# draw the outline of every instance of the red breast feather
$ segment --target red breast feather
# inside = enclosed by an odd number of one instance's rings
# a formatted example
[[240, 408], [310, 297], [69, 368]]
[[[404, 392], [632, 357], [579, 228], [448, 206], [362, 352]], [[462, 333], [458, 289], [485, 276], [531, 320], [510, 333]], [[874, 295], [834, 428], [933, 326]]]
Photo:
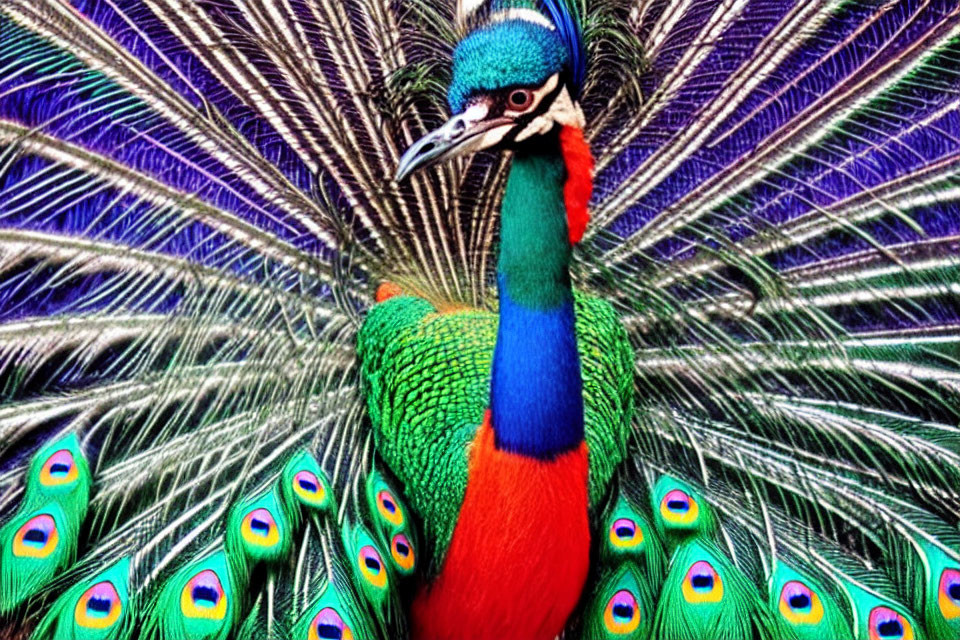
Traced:
[[589, 553], [588, 495], [587, 490], [588, 458], [585, 444], [548, 462], [496, 449], [488, 414], [472, 445], [468, 483], [462, 507], [441, 574], [417, 596], [413, 608], [413, 639], [418, 640], [476, 640], [485, 639], [552, 640], [560, 633], [579, 598], [588, 571]]

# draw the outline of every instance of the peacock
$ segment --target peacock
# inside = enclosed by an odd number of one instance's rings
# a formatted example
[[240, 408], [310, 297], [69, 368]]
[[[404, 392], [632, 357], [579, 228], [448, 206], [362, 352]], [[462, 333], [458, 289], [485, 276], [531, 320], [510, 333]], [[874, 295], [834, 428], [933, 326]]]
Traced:
[[957, 640], [960, 624], [960, 1], [937, 0], [0, 0], [0, 638], [7, 640], [575, 640]]

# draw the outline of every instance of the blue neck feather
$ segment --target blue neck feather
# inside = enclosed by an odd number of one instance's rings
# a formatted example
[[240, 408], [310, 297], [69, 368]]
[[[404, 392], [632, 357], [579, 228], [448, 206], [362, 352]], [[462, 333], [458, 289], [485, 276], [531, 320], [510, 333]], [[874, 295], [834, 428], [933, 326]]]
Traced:
[[573, 301], [569, 273], [570, 249], [563, 196], [565, 168], [558, 145], [540, 143], [517, 151], [514, 159], [503, 202], [498, 282], [500, 298], [499, 325], [492, 370], [491, 395], [491, 420], [498, 448], [542, 459], [548, 459], [579, 446], [584, 435], [582, 384], [574, 325]]

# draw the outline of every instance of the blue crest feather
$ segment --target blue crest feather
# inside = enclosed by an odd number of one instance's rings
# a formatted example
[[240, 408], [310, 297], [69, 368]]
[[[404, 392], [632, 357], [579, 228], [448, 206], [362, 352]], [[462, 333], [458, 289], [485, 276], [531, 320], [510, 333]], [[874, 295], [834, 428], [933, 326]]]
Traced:
[[578, 99], [585, 83], [587, 57], [579, 15], [575, 5], [564, 0], [541, 0], [540, 4], [542, 9], [556, 26], [558, 34], [569, 54], [568, 60], [571, 76], [574, 99]]

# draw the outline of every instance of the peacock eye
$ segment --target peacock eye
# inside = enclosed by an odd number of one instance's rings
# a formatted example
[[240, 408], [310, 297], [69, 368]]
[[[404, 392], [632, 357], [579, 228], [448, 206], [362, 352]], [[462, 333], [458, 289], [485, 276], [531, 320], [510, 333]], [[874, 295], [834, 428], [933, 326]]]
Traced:
[[122, 606], [119, 595], [113, 584], [108, 581], [104, 581], [92, 586], [84, 592], [77, 603], [74, 613], [75, 620], [80, 627], [95, 629], [105, 629], [113, 626], [118, 620], [121, 614]]
[[938, 598], [941, 612], [944, 617], [948, 620], [954, 620], [960, 617], [960, 569], [944, 569], [941, 575]]
[[77, 479], [79, 474], [72, 453], [67, 450], [60, 450], [51, 455], [46, 461], [41, 469], [40, 478], [41, 483], [45, 486], [53, 486], [70, 484]]
[[32, 518], [19, 528], [13, 539], [12, 552], [15, 557], [46, 558], [56, 550], [59, 542], [59, 535], [56, 523], [50, 515], [42, 514]]
[[912, 627], [907, 619], [896, 611], [884, 606], [878, 606], [871, 610], [869, 618], [869, 640], [912, 640], [914, 636]]
[[508, 107], [512, 110], [525, 110], [529, 108], [533, 101], [533, 92], [525, 89], [518, 89], [510, 92], [508, 99]]
[[401, 533], [394, 536], [391, 542], [391, 554], [396, 564], [402, 572], [408, 572], [413, 570], [415, 563], [415, 556], [413, 548], [407, 537]]
[[193, 576], [184, 586], [181, 593], [180, 602], [181, 611], [187, 618], [196, 619], [223, 620], [227, 612], [227, 597], [217, 573], [213, 570], [205, 569]]
[[626, 635], [635, 631], [639, 625], [641, 617], [640, 608], [635, 596], [629, 590], [620, 590], [609, 600], [604, 613], [604, 622], [607, 629], [612, 635]]
[[722, 579], [710, 563], [705, 561], [697, 561], [692, 564], [683, 583], [682, 588], [683, 595], [687, 602], [695, 604], [720, 602], [723, 598], [724, 588]]
[[386, 587], [387, 576], [378, 552], [374, 547], [367, 545], [360, 550], [358, 558], [358, 564], [361, 572], [365, 579], [372, 585], [380, 589]]
[[792, 625], [815, 625], [820, 623], [824, 615], [823, 606], [817, 594], [804, 583], [797, 581], [790, 581], [785, 583], [781, 590], [779, 605], [779, 613]]
[[381, 490], [377, 495], [377, 504], [380, 515], [388, 522], [397, 527], [402, 526], [404, 522], [404, 516], [402, 510], [400, 509], [396, 500], [390, 492], [386, 490]]
[[311, 624], [309, 634], [309, 640], [353, 640], [353, 635], [351, 629], [334, 609], [327, 607], [322, 610], [316, 615]]

